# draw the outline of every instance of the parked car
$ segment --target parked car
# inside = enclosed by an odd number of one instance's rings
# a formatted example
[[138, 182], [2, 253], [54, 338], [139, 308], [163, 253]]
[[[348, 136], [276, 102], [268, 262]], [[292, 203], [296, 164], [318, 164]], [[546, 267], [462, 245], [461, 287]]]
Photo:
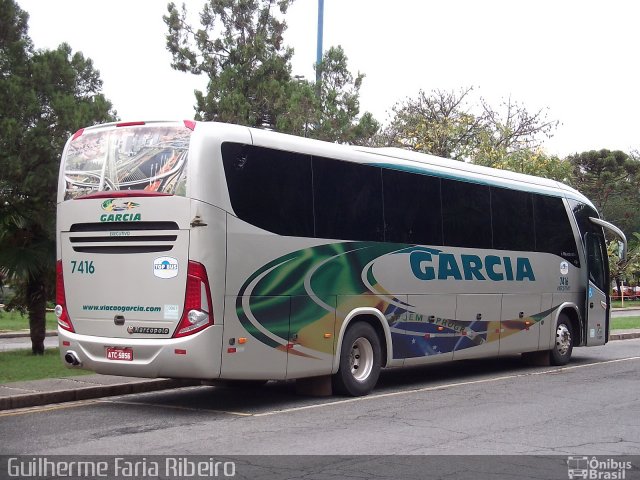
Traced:
[[[640, 286], [636, 286], [634, 287], [625, 285], [622, 289], [622, 292], [625, 300], [636, 300], [640, 298]], [[617, 287], [612, 287], [611, 298], [614, 300], [620, 300], [621, 298], [619, 291]]]

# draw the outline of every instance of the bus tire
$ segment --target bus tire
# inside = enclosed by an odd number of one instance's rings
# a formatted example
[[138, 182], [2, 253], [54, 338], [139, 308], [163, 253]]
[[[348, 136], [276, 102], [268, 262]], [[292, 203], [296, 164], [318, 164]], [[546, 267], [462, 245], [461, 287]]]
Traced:
[[338, 393], [354, 396], [362, 396], [371, 392], [377, 383], [382, 363], [382, 351], [379, 337], [373, 327], [368, 323], [360, 321], [348, 327], [343, 339], [340, 353], [339, 368], [337, 373], [333, 375], [332, 380], [333, 390]]
[[566, 365], [569, 361], [571, 356], [574, 343], [574, 334], [572, 325], [566, 314], [560, 313], [556, 326], [554, 346], [550, 352], [550, 363], [557, 366]]

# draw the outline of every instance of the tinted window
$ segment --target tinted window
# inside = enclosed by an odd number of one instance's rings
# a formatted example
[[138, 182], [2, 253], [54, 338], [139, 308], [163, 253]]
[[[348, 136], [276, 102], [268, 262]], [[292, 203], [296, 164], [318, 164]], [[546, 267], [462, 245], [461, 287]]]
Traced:
[[223, 163], [232, 206], [238, 217], [247, 222], [258, 227], [281, 235], [313, 237], [313, 211], [311, 157], [294, 153], [232, 143], [223, 143], [222, 148]]
[[551, 253], [565, 258], [576, 266], [580, 266], [576, 245], [565, 207], [562, 198], [539, 195], [535, 195], [534, 200], [535, 226], [536, 240], [536, 250], [538, 251]]
[[582, 239], [587, 232], [592, 232], [602, 234], [602, 228], [597, 226], [590, 221], [589, 217], [599, 218], [599, 216], [594, 209], [587, 205], [576, 201], [570, 200], [569, 202], [572, 208]]
[[608, 259], [606, 251], [606, 247], [603, 235], [589, 232], [585, 236], [586, 247], [589, 278], [602, 292], [607, 292], [608, 274]]
[[598, 214], [592, 207], [574, 200], [568, 200], [573, 211], [580, 233], [580, 235], [586, 246], [587, 259], [589, 276], [590, 280], [601, 289], [606, 292], [606, 286], [608, 275], [608, 257], [606, 253], [606, 245], [602, 227], [593, 224], [589, 219], [590, 217], [599, 218]]
[[442, 245], [442, 218], [440, 192], [440, 182], [439, 178], [386, 169], [382, 172], [384, 197], [385, 240], [389, 242], [410, 243], [416, 243], [426, 245]]
[[313, 174], [315, 217], [315, 233], [317, 237], [338, 239], [384, 241], [381, 170], [380, 168], [317, 157], [313, 157]]
[[495, 249], [520, 251], [535, 251], [535, 238], [532, 194], [526, 192], [497, 188], [491, 188], [491, 196], [493, 231], [493, 245]]
[[491, 212], [490, 188], [486, 186], [464, 182], [445, 180], [441, 179], [444, 241], [445, 245], [473, 248], [492, 248]]

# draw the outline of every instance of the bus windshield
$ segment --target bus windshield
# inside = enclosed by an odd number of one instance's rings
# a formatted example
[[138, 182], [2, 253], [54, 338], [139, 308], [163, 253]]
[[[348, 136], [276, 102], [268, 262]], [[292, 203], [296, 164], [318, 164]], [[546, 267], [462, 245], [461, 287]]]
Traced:
[[186, 192], [186, 167], [191, 130], [182, 125], [163, 125], [153, 124], [90, 130], [71, 141], [64, 160], [65, 200], [104, 190], [140, 190], [173, 194], [185, 196]]

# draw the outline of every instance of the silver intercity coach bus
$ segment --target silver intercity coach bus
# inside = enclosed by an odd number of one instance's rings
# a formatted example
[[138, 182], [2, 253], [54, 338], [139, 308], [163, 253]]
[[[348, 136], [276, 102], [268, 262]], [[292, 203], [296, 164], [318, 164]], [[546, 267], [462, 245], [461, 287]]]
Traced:
[[602, 345], [609, 340], [608, 266], [603, 227], [624, 237], [616, 227], [599, 219], [593, 204], [576, 190], [555, 181], [472, 165], [398, 149], [375, 149], [338, 145], [233, 125], [185, 121], [109, 124], [79, 130], [66, 144], [60, 173], [57, 212], [57, 313], [61, 356], [70, 367], [85, 368], [99, 373], [144, 377], [178, 377], [200, 379], [276, 380], [315, 377], [332, 380], [333, 390], [352, 395], [365, 395], [374, 388], [381, 368], [521, 353], [548, 358], [555, 366], [568, 362], [574, 346]]

